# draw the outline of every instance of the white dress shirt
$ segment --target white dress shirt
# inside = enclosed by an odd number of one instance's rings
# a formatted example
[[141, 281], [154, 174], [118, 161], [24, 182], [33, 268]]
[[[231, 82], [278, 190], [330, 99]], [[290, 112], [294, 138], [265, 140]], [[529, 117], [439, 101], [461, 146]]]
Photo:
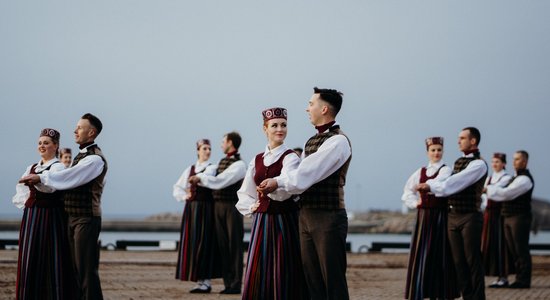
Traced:
[[[105, 165], [103, 159], [98, 155], [88, 155], [82, 159], [74, 166], [70, 167], [58, 172], [49, 172], [47, 171], [39, 175], [40, 177], [41, 183], [47, 186], [55, 188], [57, 190], [67, 190], [81, 186], [90, 182], [101, 174]], [[96, 144], [92, 144], [85, 148], [80, 150], [80, 153], [85, 153], [88, 148]]]
[[245, 177], [246, 171], [246, 163], [242, 160], [238, 160], [233, 163], [225, 170], [221, 173], [217, 175], [211, 175], [216, 174], [217, 170], [217, 165], [213, 165], [209, 166], [205, 172], [195, 175], [201, 180], [199, 184], [200, 185], [211, 189], [218, 190], [225, 188], [237, 182]]
[[[182, 174], [177, 181], [173, 186], [173, 196], [177, 201], [182, 202], [186, 200], [188, 196], [188, 192], [191, 186], [188, 181], [191, 168], [191, 165], [184, 170]], [[215, 176], [215, 168], [206, 168], [212, 164], [208, 161], [202, 162], [197, 161], [194, 166], [195, 166], [195, 173], [204, 172], [210, 171], [210, 175]]]
[[[421, 172], [422, 168], [418, 168], [409, 178], [405, 184], [403, 194], [401, 199], [404, 203], [409, 209], [413, 209], [417, 207], [420, 197], [420, 193], [416, 190], [416, 186], [419, 184], [420, 180]], [[439, 169], [439, 174], [433, 179], [436, 181], [442, 181], [448, 178], [452, 173], [452, 169], [448, 166], [442, 166], [444, 163], [440, 161], [435, 163], [430, 162], [426, 168], [426, 175], [429, 177], [433, 176]]]
[[[252, 214], [251, 208], [258, 200], [258, 193], [256, 189], [257, 186], [254, 180], [255, 172], [256, 174], [255, 165], [255, 157], [250, 162], [242, 185], [237, 193], [239, 200], [235, 206], [242, 215], [249, 216]], [[282, 155], [290, 148], [283, 144], [271, 150], [267, 145], [265, 151], [263, 154], [263, 164], [266, 166], [270, 166], [279, 160]], [[296, 153], [290, 153], [283, 158], [282, 165], [283, 163], [281, 173], [296, 169], [300, 163], [300, 159]], [[290, 193], [282, 191], [278, 195], [281, 201], [286, 200], [292, 196]]]
[[[16, 194], [12, 198], [12, 202], [16, 207], [21, 209], [24, 208], [25, 203], [28, 199], [30, 195], [30, 190], [28, 186], [22, 183], [18, 183], [16, 186]], [[41, 172], [50, 167], [50, 172], [57, 172], [66, 168], [63, 163], [55, 163], [60, 161], [56, 158], [55, 158], [48, 161], [43, 164], [40, 160], [35, 168], [35, 172]], [[46, 186], [41, 183], [35, 184], [35, 188], [41, 192], [48, 193], [52, 193], [56, 191], [56, 189], [51, 187]], [[29, 175], [32, 167], [32, 165], [28, 166], [26, 170], [21, 177], [21, 178]]]
[[[482, 159], [477, 159], [470, 162], [464, 170], [450, 176], [445, 181], [429, 180], [425, 183], [430, 186], [430, 191], [435, 194], [436, 197], [446, 197], [457, 193], [465, 189], [476, 182], [486, 174], [488, 169], [487, 165]], [[462, 157], [473, 157], [473, 154], [469, 154]]]
[[297, 168], [283, 173], [279, 176], [275, 177], [278, 185], [278, 189], [268, 195], [272, 199], [280, 201], [285, 200], [278, 194], [284, 191], [291, 194], [301, 194], [313, 185], [325, 179], [344, 165], [351, 155], [351, 147], [347, 138], [344, 135], [338, 134], [329, 138], [320, 146], [316, 152], [309, 155], [302, 160]]
[[[505, 169], [502, 170], [494, 173], [489, 177], [486, 180], [485, 185], [486, 189], [489, 186], [498, 186], [503, 187], [507, 185], [513, 177], [507, 173]], [[481, 209], [485, 209], [487, 205], [488, 198], [486, 193], [482, 194], [482, 200]]]
[[529, 177], [525, 175], [518, 175], [507, 187], [499, 186], [487, 186], [487, 197], [492, 200], [501, 202], [506, 201], [510, 201], [527, 192], [533, 187], [533, 183]]

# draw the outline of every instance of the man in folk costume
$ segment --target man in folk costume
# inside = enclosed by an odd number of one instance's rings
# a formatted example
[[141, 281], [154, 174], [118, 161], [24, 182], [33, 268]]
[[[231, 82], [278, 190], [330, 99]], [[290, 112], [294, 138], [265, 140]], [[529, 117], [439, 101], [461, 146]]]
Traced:
[[98, 240], [101, 229], [101, 198], [105, 182], [105, 176], [107, 172], [107, 162], [100, 148], [94, 143], [102, 128], [102, 122], [94, 115], [87, 113], [78, 121], [75, 131], [75, 140], [80, 149], [70, 168], [57, 172], [45, 172], [39, 175], [30, 175], [21, 179], [20, 182], [35, 184], [41, 182], [46, 186], [65, 191], [64, 198], [65, 211], [68, 216], [68, 232], [71, 255], [77, 272], [80, 285], [82, 299], [103, 299], [98, 269], [99, 265], [99, 249]]
[[527, 167], [529, 155], [526, 151], [520, 150], [515, 153], [513, 162], [516, 174], [508, 185], [504, 187], [492, 186], [487, 186], [487, 195], [491, 200], [502, 202], [502, 216], [504, 220], [504, 231], [506, 243], [508, 248], [512, 254], [516, 272], [516, 278], [515, 282], [509, 285], [509, 288], [530, 288], [532, 263], [529, 248], [529, 239], [532, 217], [531, 206], [532, 194], [534, 187], [534, 181], [532, 176]]
[[348, 223], [344, 200], [344, 188], [347, 171], [351, 160], [351, 145], [349, 140], [340, 129], [335, 119], [342, 105], [342, 93], [332, 89], [324, 89], [314, 88], [314, 93], [310, 99], [307, 109], [311, 122], [319, 132], [309, 139], [305, 146], [304, 158], [298, 168], [262, 182], [258, 188], [261, 193], [269, 193], [270, 198], [276, 200], [284, 200], [277, 195], [277, 190], [293, 194], [301, 194], [300, 199], [301, 208], [299, 220], [301, 253], [307, 285], [312, 299], [349, 299], [346, 277], [346, 242]]
[[455, 161], [453, 174], [444, 181], [429, 180], [425, 183], [418, 184], [417, 189], [421, 192], [432, 192], [437, 197], [448, 197], [448, 237], [455, 266], [458, 280], [458, 286], [464, 299], [485, 299], [484, 280], [484, 274], [481, 256], [481, 237], [483, 218], [480, 208], [482, 191], [488, 172], [488, 167], [485, 161], [481, 159], [478, 147], [480, 140], [480, 131], [474, 127], [467, 127], [460, 131], [458, 141], [459, 149], [465, 154]]
[[189, 182], [193, 184], [198, 183], [202, 186], [213, 190], [214, 204], [214, 216], [219, 250], [224, 256], [222, 259], [222, 272], [225, 288], [220, 294], [240, 294], [242, 281], [243, 267], [243, 239], [244, 235], [243, 228], [243, 217], [238, 211], [235, 206], [238, 200], [237, 192], [241, 186], [242, 181], [246, 174], [246, 164], [240, 157], [238, 150], [241, 143], [241, 136], [236, 132], [230, 132], [224, 136], [221, 147], [226, 156], [219, 163], [215, 172], [216, 176], [208, 175], [208, 171], [189, 178]]

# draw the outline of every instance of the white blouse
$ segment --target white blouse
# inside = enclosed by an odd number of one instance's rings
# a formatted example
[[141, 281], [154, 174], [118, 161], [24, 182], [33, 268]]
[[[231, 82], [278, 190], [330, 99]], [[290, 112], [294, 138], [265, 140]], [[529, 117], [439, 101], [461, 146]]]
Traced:
[[[257, 185], [254, 180], [255, 170], [255, 157], [250, 162], [242, 185], [237, 193], [239, 200], [235, 206], [241, 214], [249, 217], [252, 213], [251, 207], [258, 201], [258, 193], [256, 190]], [[263, 162], [265, 166], [269, 166], [277, 162], [284, 153], [290, 148], [283, 144], [271, 150], [267, 145], [263, 155]], [[283, 165], [281, 173], [296, 169], [300, 163], [300, 159], [296, 153], [289, 153], [283, 160]], [[282, 191], [278, 195], [283, 201], [289, 198], [293, 195], [287, 192]]]
[[[26, 201], [27, 201], [30, 195], [30, 190], [28, 186], [22, 183], [18, 183], [16, 186], [16, 194], [12, 198], [12, 203], [18, 208], [23, 209]], [[56, 172], [65, 169], [64, 164], [60, 163], [55, 163], [60, 161], [56, 158], [55, 158], [48, 161], [43, 164], [39, 161], [34, 172], [38, 173], [43, 171], [51, 166], [49, 172]], [[41, 192], [48, 193], [52, 193], [56, 191], [56, 189], [52, 187], [46, 186], [41, 183], [36, 183], [35, 188]], [[30, 164], [26, 169], [21, 178], [29, 175], [32, 167]]]
[[[190, 183], [188, 182], [191, 166], [189, 166], [184, 170], [182, 174], [177, 181], [173, 186], [173, 196], [177, 201], [182, 202], [186, 200], [189, 195]], [[202, 162], [197, 161], [194, 166], [195, 166], [195, 173], [202, 172], [202, 171], [207, 172], [211, 172], [206, 174], [214, 176], [216, 169], [214, 168], [206, 168], [212, 164], [208, 161]]]
[[[419, 184], [421, 172], [421, 168], [419, 168], [411, 175], [405, 184], [403, 194], [401, 199], [404, 203], [409, 209], [413, 209], [417, 207], [420, 196], [419, 192], [416, 190], [416, 186]], [[440, 161], [436, 163], [429, 163], [427, 167], [426, 174], [428, 177], [432, 176], [440, 169], [438, 176], [432, 180], [438, 181], [442, 181], [448, 178], [452, 174], [452, 170], [448, 165], [441, 167], [444, 163]]]

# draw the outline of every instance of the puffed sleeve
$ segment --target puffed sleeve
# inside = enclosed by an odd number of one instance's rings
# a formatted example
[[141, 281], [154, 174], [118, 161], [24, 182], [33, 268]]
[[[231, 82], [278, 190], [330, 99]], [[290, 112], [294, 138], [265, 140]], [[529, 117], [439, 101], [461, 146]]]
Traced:
[[413, 209], [417, 207], [418, 202], [419, 198], [419, 194], [417, 190], [416, 192], [416, 187], [419, 182], [420, 176], [420, 170], [422, 169], [418, 169], [409, 177], [404, 187], [403, 192], [401, 199], [404, 203], [409, 209]]
[[248, 168], [244, 179], [241, 188], [237, 191], [238, 201], [235, 206], [239, 212], [245, 216], [251, 216], [252, 214], [251, 208], [258, 200], [258, 195], [256, 189], [256, 183], [254, 182], [255, 166], [255, 159], [252, 159], [248, 166]]
[[189, 186], [188, 180], [190, 172], [191, 167], [187, 167], [177, 181], [173, 186], [173, 196], [178, 202], [182, 202], [186, 200], [187, 199]]
[[[18, 183], [17, 185], [16, 183], [16, 193], [12, 198], [12, 202], [17, 208], [22, 209], [24, 208], [26, 202], [30, 195], [30, 190], [28, 186], [22, 183]], [[26, 176], [29, 175], [31, 166], [28, 166], [26, 170], [21, 177], [21, 178]]]

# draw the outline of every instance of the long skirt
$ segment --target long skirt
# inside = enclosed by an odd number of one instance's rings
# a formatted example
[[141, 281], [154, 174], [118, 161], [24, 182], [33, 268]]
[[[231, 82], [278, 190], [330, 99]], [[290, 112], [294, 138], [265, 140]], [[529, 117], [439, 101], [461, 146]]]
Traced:
[[245, 276], [243, 295], [242, 299], [308, 299], [307, 286], [304, 277], [300, 250], [298, 222], [298, 211], [292, 211], [279, 214], [255, 213], [252, 226]]
[[406, 285], [405, 296], [406, 299], [422, 299], [426, 298], [439, 299], [451, 299], [460, 297], [457, 285], [456, 274], [451, 255], [449, 243], [447, 237], [447, 215], [446, 208], [418, 208], [417, 215], [417, 223], [412, 237]]
[[514, 264], [512, 260], [512, 256], [506, 245], [503, 229], [503, 220], [500, 212], [500, 208], [489, 208], [489, 206], [484, 213], [481, 247], [483, 261], [485, 273], [486, 276], [493, 276], [506, 277], [507, 275], [515, 273]]
[[194, 281], [221, 277], [221, 267], [220, 256], [217, 245], [215, 233], [214, 214], [212, 201], [187, 201], [183, 213], [178, 252], [178, 257], [176, 269], [176, 278], [185, 281]]
[[51, 208], [31, 207], [24, 210], [19, 237], [19, 245], [18, 266], [16, 284], [16, 299], [77, 299], [79, 291], [73, 264], [69, 250], [66, 219], [63, 208]]

